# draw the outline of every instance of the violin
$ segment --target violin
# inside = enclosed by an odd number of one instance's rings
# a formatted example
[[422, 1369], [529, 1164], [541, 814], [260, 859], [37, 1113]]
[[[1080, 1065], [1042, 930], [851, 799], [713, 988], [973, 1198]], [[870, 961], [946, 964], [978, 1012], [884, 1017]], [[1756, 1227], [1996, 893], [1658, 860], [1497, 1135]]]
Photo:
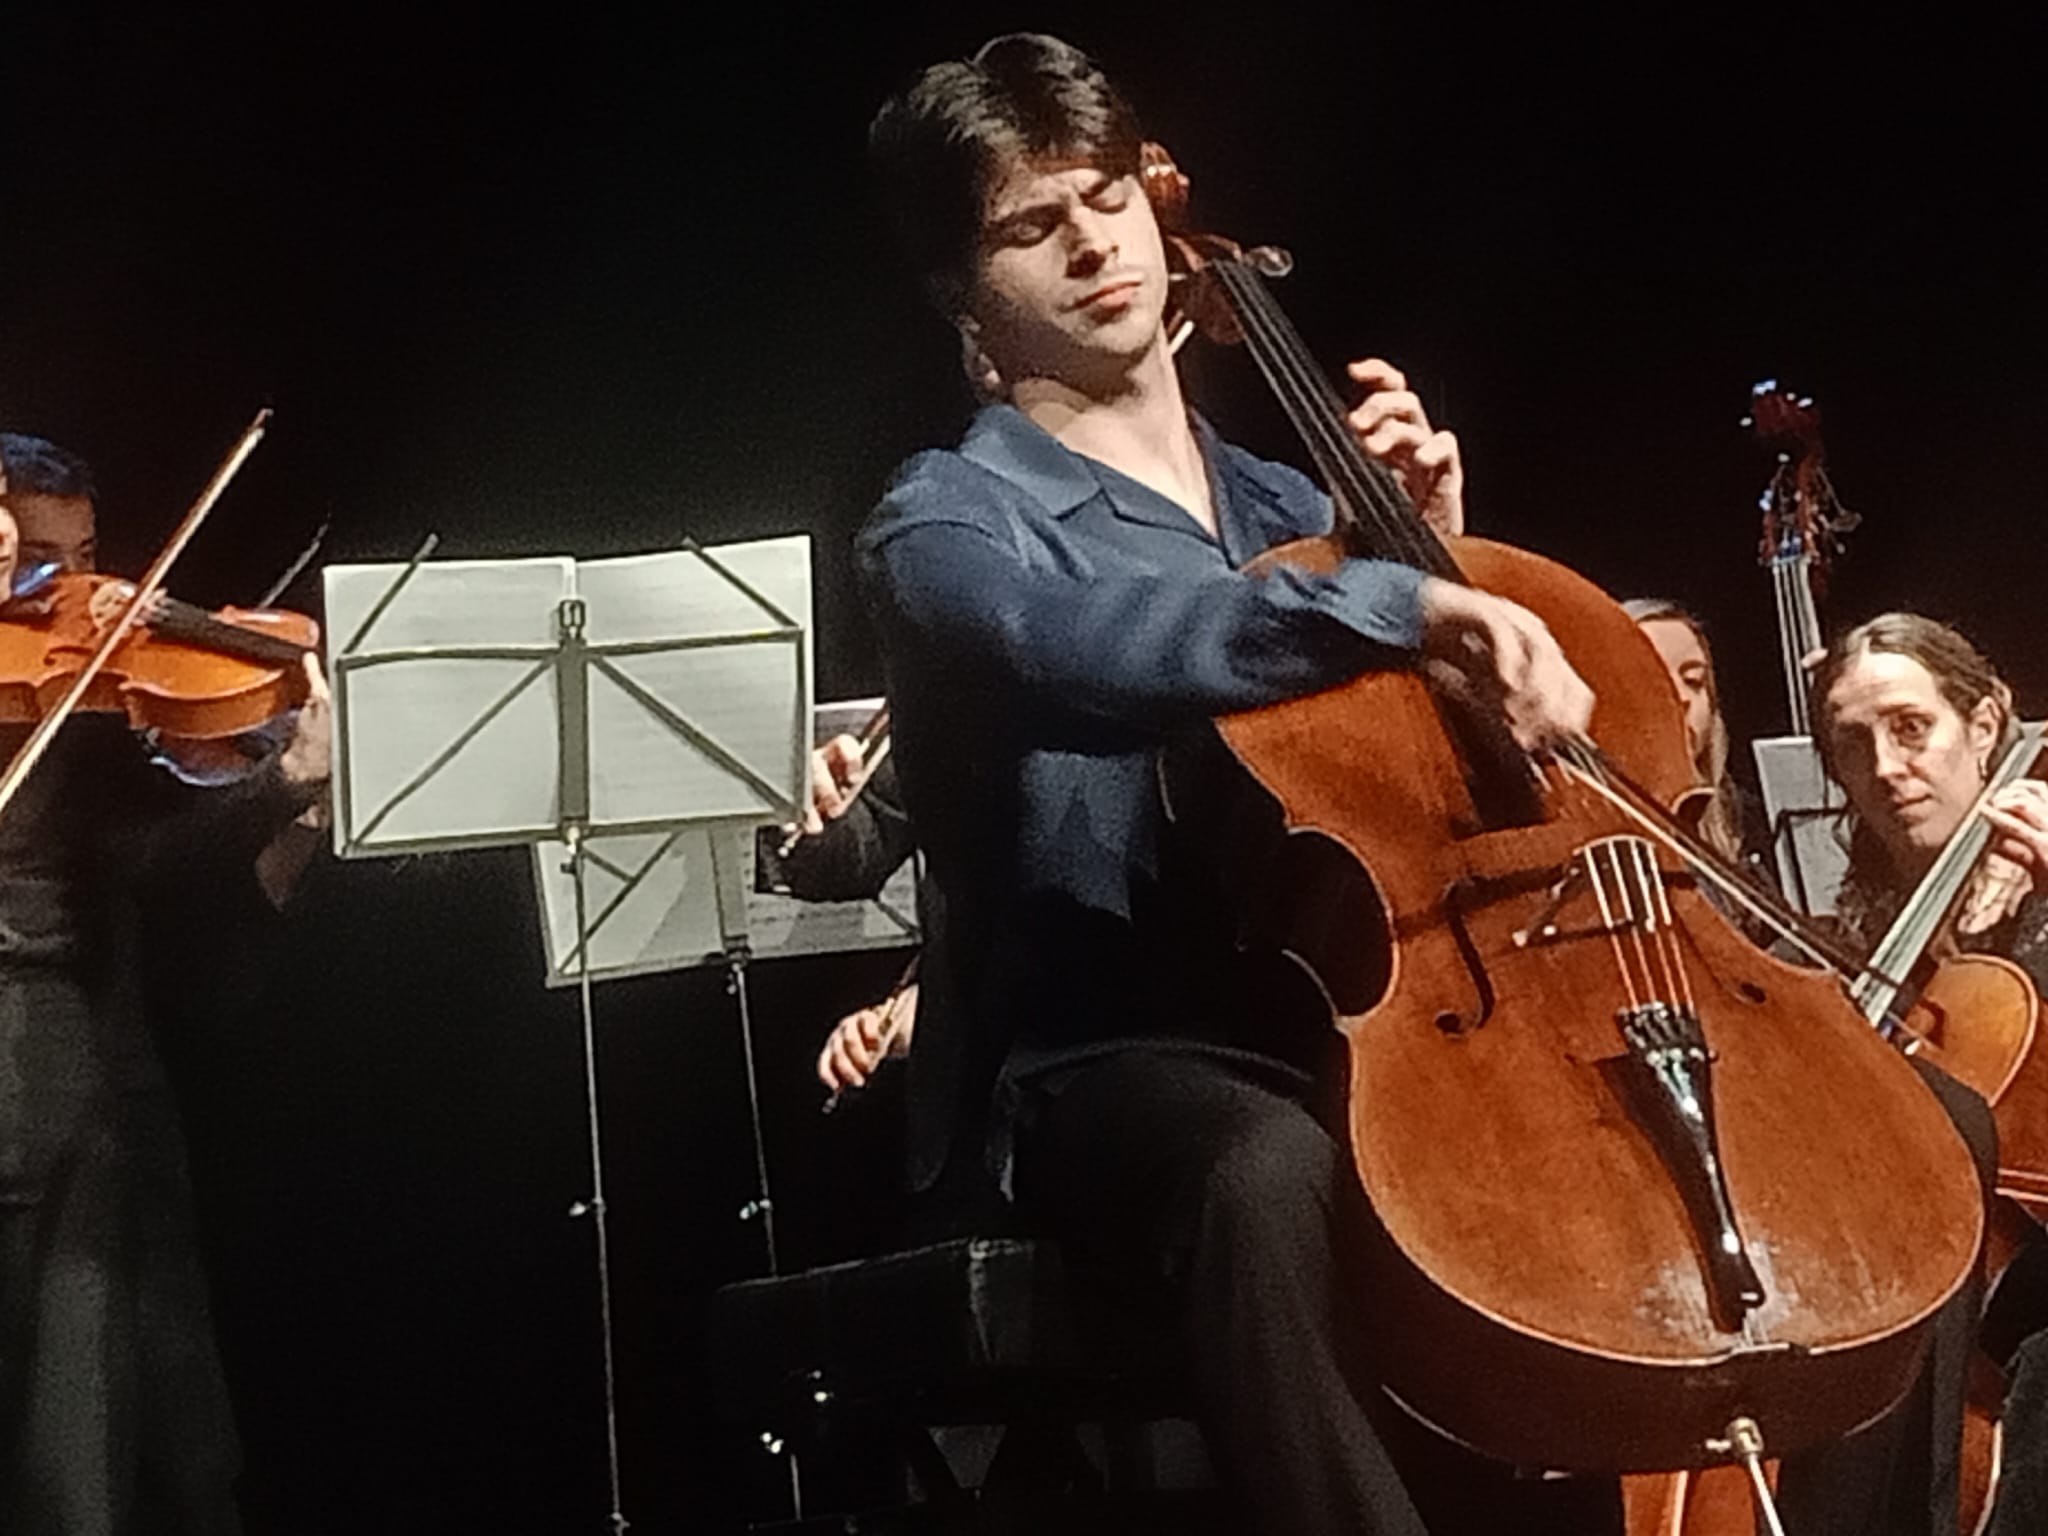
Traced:
[[[174, 599], [160, 598], [117, 645], [75, 707], [89, 711], [118, 711], [135, 729], [182, 740], [215, 741], [255, 730], [306, 701], [307, 684], [301, 659], [320, 644], [316, 621], [291, 611], [224, 609], [214, 614]], [[66, 692], [106, 631], [105, 615], [132, 595], [132, 585], [118, 577], [61, 572], [36, 580], [28, 593], [0, 608], [0, 725], [38, 722]]]
[[1589, 736], [1535, 763], [1494, 722], [1422, 673], [1371, 673], [1323, 693], [1218, 720], [1218, 731], [1300, 840], [1331, 843], [1366, 868], [1380, 914], [1322, 914], [1325, 943], [1306, 933], [1294, 953], [1321, 979], [1343, 974], [1343, 952], [1390, 941], [1390, 979], [1371, 996], [1325, 986], [1351, 1061], [1347, 1115], [1353, 1162], [1376, 1222], [1359, 1260], [1376, 1311], [1402, 1320], [1377, 1341], [1380, 1377], [1396, 1400], [1437, 1429], [1517, 1466], [1594, 1472], [1660, 1469], [1759, 1456], [1758, 1427], [1778, 1453], [1841, 1435], [1897, 1402], [1919, 1372], [1930, 1319], [1973, 1272], [1984, 1221], [1975, 1171], [1961, 1138], [1915, 1073], [1851, 1007], [1834, 976], [1785, 964], [1755, 948], [1705, 898], [1696, 877], [1741, 878], [1686, 836], [1669, 813], [1695, 786], [1681, 715], [1654, 648], [1619, 606], [1578, 574], [1514, 547], [1474, 538], [1439, 539], [1347, 429], [1342, 402], [1266, 286], [1287, 258], [1176, 227], [1186, 182], [1167, 164], [1146, 167], [1181, 277], [1182, 313], [1216, 339], [1242, 338], [1309, 448], [1334, 504], [1334, 532], [1269, 551], [1251, 568], [1326, 571], [1353, 556], [1395, 560], [1511, 598], [1540, 615], [1599, 699]]
[[[14, 683], [17, 720], [35, 722], [0, 774], [0, 815], [5, 812], [70, 715], [80, 707], [119, 708], [142, 724], [151, 712], [139, 703], [151, 690], [127, 687], [121, 675], [106, 670], [115, 653], [125, 651], [140, 668], [144, 612], [158, 608], [167, 574], [267, 431], [272, 412], [266, 406], [257, 413], [136, 583], [119, 593], [105, 587], [104, 578], [35, 572], [34, 585], [44, 594], [34, 601], [51, 622], [29, 622], [0, 641], [12, 648], [0, 654], [0, 676]], [[201, 750], [276, 717], [279, 711], [257, 718], [247, 713], [254, 696], [246, 676], [229, 681], [226, 712], [202, 713], [198, 706], [211, 702], [179, 658], [158, 658], [163, 687], [156, 691], [169, 722], [198, 728], [182, 738]], [[95, 606], [94, 594], [117, 599]]]

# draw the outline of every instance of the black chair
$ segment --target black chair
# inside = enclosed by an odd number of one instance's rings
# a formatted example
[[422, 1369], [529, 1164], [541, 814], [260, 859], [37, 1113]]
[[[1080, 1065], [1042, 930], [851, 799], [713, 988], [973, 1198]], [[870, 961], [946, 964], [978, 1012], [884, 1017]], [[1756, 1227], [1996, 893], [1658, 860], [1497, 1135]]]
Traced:
[[1198, 1437], [1142, 1428], [1188, 1415], [1188, 1395], [1163, 1318], [1119, 1309], [1090, 1284], [1075, 1285], [1056, 1243], [1025, 1238], [967, 1237], [902, 1252], [726, 1286], [711, 1298], [707, 1357], [721, 1419], [797, 1456], [805, 1530], [1123, 1531], [1170, 1516], [1176, 1530], [1226, 1529], [1214, 1495], [1185, 1487], [1203, 1481]]

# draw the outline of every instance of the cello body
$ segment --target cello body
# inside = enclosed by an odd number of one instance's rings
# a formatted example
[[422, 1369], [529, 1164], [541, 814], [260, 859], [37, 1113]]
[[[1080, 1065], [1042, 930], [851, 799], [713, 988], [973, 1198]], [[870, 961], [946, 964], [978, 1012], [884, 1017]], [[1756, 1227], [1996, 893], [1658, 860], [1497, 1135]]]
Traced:
[[[1378, 1223], [1362, 1282], [1398, 1328], [1379, 1341], [1381, 1379], [1417, 1417], [1491, 1455], [1525, 1466], [1603, 1472], [1704, 1465], [1733, 1418], [1755, 1418], [1775, 1454], [1842, 1433], [1882, 1413], [1912, 1382], [1931, 1316], [1970, 1274], [1981, 1238], [1981, 1202], [1968, 1150], [1915, 1073], [1854, 1011], [1833, 976], [1780, 963], [1750, 945], [1685, 878], [1670, 878], [1628, 817], [1584, 787], [1553, 780], [1540, 818], [1502, 826], [1483, 815], [1439, 697], [1418, 674], [1371, 674], [1322, 695], [1220, 720], [1223, 739], [1280, 805], [1291, 831], [1314, 831], [1346, 848], [1372, 875], [1392, 939], [1392, 980], [1376, 1004], [1336, 1018], [1350, 1048], [1350, 1149]], [[1608, 757], [1669, 805], [1691, 788], [1691, 768], [1662, 664], [1624, 612], [1584, 579], [1537, 556], [1482, 540], [1452, 539], [1449, 552], [1472, 585], [1519, 601], [1543, 618], [1599, 699], [1591, 733]], [[1599, 880], [1573, 882], [1603, 850], [1649, 881], [1648, 929], [1616, 921]], [[1627, 971], [1631, 946], [1678, 967], [1669, 998], [1650, 998]], [[1327, 539], [1288, 546], [1265, 558], [1326, 569], [1344, 550]], [[1652, 1025], [1695, 1017], [1703, 1048], [1660, 1053]], [[1705, 1142], [1672, 1137], [1673, 1106], [1705, 1100]]]

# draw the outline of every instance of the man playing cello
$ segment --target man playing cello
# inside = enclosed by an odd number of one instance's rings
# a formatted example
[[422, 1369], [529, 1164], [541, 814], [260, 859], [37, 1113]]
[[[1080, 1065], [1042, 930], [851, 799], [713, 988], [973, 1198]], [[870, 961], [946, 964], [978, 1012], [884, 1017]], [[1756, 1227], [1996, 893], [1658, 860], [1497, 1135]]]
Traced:
[[[1465, 673], [1528, 749], [1584, 729], [1592, 699], [1541, 622], [1513, 603], [1377, 561], [1349, 561], [1328, 576], [1241, 570], [1262, 549], [1330, 526], [1330, 504], [1302, 476], [1226, 444], [1186, 408], [1164, 330], [1168, 275], [1160, 231], [1138, 181], [1140, 134], [1130, 110], [1085, 55], [1048, 37], [1012, 36], [927, 71], [875, 119], [871, 158], [921, 279], [969, 349], [972, 371], [994, 397], [958, 448], [911, 459], [860, 536], [857, 552], [884, 639], [902, 787], [948, 911], [963, 1013], [1001, 1063], [995, 1142], [1014, 1146], [1014, 1193], [1030, 1218], [1124, 1282], [1162, 1276], [1176, 1310], [1211, 1450], [1251, 1525], [1271, 1531], [1419, 1532], [1422, 1522], [1367, 1413], [1371, 1393], [1338, 1291], [1338, 1250], [1363, 1201], [1343, 1151], [1308, 1106], [1305, 1075], [1258, 1048], [1261, 1006], [1234, 971], [1229, 920], [1163, 836], [1159, 750], [1180, 728], [1433, 656]], [[1397, 370], [1375, 361], [1351, 370], [1372, 392], [1349, 420], [1367, 451], [1388, 462], [1439, 529], [1462, 523], [1462, 474], [1454, 438], [1433, 429]]]

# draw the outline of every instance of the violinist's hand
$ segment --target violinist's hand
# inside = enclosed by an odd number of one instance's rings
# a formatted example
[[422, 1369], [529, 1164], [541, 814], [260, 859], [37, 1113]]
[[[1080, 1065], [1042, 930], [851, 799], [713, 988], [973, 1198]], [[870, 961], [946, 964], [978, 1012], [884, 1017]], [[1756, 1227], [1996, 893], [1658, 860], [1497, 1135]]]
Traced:
[[911, 1048], [918, 1002], [918, 985], [913, 981], [888, 1000], [857, 1011], [838, 1022], [816, 1061], [819, 1081], [835, 1093], [862, 1087], [885, 1058], [906, 1056]]
[[307, 652], [302, 659], [308, 683], [308, 697], [298, 712], [291, 738], [280, 756], [280, 768], [287, 781], [296, 784], [326, 784], [331, 776], [332, 744], [332, 695], [317, 655]]
[[1433, 429], [1418, 397], [1408, 389], [1405, 375], [1390, 363], [1377, 358], [1351, 362], [1348, 374], [1370, 391], [1347, 418], [1365, 452], [1389, 467], [1423, 517], [1440, 535], [1456, 535], [1464, 532], [1463, 468], [1456, 436], [1451, 431]]
[[2025, 871], [2036, 891], [2048, 891], [2048, 784], [2029, 779], [2018, 780], [1995, 793], [1984, 809], [1984, 817], [1998, 835], [1991, 849], [1992, 856], [2005, 858]]
[[811, 755], [810, 800], [802, 825], [803, 834], [815, 835], [823, 831], [825, 825], [843, 815], [865, 774], [865, 755], [858, 739], [849, 734], [840, 734], [813, 750]]
[[1536, 752], [1586, 731], [1595, 699], [1541, 619], [1512, 601], [1432, 576], [1422, 585], [1423, 645], [1426, 655], [1453, 668], [1480, 698], [1498, 705], [1518, 745]]
[[[88, 614], [96, 630], [105, 631], [117, 621], [122, 611], [133, 598], [137, 589], [134, 584], [123, 580], [107, 579], [95, 586], [88, 597]], [[167, 597], [159, 590], [138, 615], [139, 622], [146, 624], [161, 614]]]

